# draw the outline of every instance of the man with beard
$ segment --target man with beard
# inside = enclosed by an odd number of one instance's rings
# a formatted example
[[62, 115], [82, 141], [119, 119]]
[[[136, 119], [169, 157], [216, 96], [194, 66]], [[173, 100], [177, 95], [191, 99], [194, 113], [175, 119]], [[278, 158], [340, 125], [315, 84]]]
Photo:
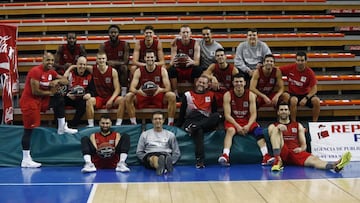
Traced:
[[280, 67], [282, 74], [287, 77], [288, 81], [288, 91], [283, 93], [283, 99], [290, 104], [290, 111], [291, 121], [296, 121], [297, 110], [297, 106], [307, 106], [312, 109], [312, 118], [313, 122], [317, 122], [320, 114], [320, 98], [316, 95], [317, 91], [317, 80], [314, 72], [311, 68], [306, 65], [307, 60], [307, 56], [305, 52], [298, 52], [296, 55], [296, 63], [291, 64]]
[[120, 133], [111, 131], [111, 121], [110, 117], [106, 114], [101, 115], [99, 123], [100, 128], [100, 132], [92, 133], [89, 138], [88, 136], [82, 137], [81, 142], [82, 152], [85, 164], [82, 170], [83, 173], [87, 173], [94, 172], [98, 169], [104, 169], [108, 168], [113, 169], [120, 172], [129, 172], [130, 170], [125, 162], [127, 158], [130, 145], [130, 137], [126, 134], [120, 134]]
[[223, 49], [222, 45], [217, 42], [212, 38], [212, 35], [211, 28], [207, 26], [202, 28], [202, 33], [203, 39], [199, 42], [200, 48], [200, 66], [201, 70], [205, 71], [211, 64], [216, 62], [216, 60], [215, 53], [216, 55], [216, 50], [221, 49]]
[[342, 157], [338, 161], [334, 163], [330, 163], [322, 160], [317, 157], [306, 151], [307, 146], [306, 143], [305, 132], [305, 128], [299, 123], [295, 121], [290, 121], [290, 113], [288, 103], [282, 102], [277, 106], [278, 121], [268, 127], [268, 130], [275, 158], [271, 171], [279, 171], [283, 169], [283, 164], [294, 165], [309, 167], [313, 167], [318, 169], [331, 170], [332, 168], [335, 172], [339, 172], [350, 162], [352, 154], [349, 151], [344, 153]]
[[236, 50], [236, 52], [234, 60], [235, 67], [239, 69], [240, 72], [244, 74], [247, 83], [248, 82], [249, 82], [251, 77], [252, 77], [254, 71], [261, 66], [262, 66], [262, 62], [265, 55], [270, 54], [271, 54], [271, 50], [270, 49], [266, 43], [259, 40], [258, 39], [258, 34], [257, 29], [253, 28], [252, 29], [248, 29], [247, 34], [247, 41], [241, 42], [238, 46]]
[[232, 65], [234, 64], [227, 63], [226, 59], [227, 60], [224, 49], [220, 48], [215, 51], [215, 53], [216, 63], [211, 64], [208, 68], [204, 73], [204, 74], [208, 75], [211, 81], [211, 89], [214, 91], [218, 107], [222, 108], [223, 104], [223, 96], [226, 92], [232, 88], [232, 82], [233, 76], [239, 73], [238, 69], [237, 69]]
[[222, 116], [217, 112], [217, 107], [215, 95], [212, 91], [208, 91], [209, 79], [206, 75], [201, 75], [195, 83], [195, 89], [185, 92], [182, 102], [179, 115], [178, 122], [176, 126], [183, 127], [194, 140], [195, 148], [196, 168], [205, 168], [204, 161], [205, 156], [204, 147], [204, 133], [214, 130], [217, 126]]
[[247, 89], [245, 89], [246, 83], [245, 79], [243, 75], [239, 73], [233, 77], [233, 89], [225, 93], [223, 100], [223, 106], [225, 119], [224, 126], [226, 133], [224, 141], [224, 145], [223, 154], [219, 157], [218, 162], [222, 165], [226, 166], [230, 166], [230, 151], [232, 144], [232, 140], [235, 135], [239, 135], [244, 136], [250, 133], [256, 138], [258, 145], [263, 156], [261, 165], [267, 165], [271, 164], [275, 159], [269, 155], [263, 133], [263, 130], [260, 126], [256, 121], [257, 116], [256, 107], [256, 98], [255, 94], [251, 92]]
[[[86, 70], [87, 66], [87, 59], [81, 55], [78, 59], [74, 69], [71, 67], [64, 73], [64, 77], [68, 78], [69, 82], [67, 95], [66, 93], [65, 98], [65, 106], [71, 106], [75, 108], [75, 114], [73, 118], [69, 123], [70, 126], [77, 127], [80, 122], [82, 117], [86, 111], [86, 101], [91, 98], [91, 94], [88, 87], [92, 78], [92, 74]], [[79, 87], [77, 86], [83, 87], [85, 91], [83, 95], [79, 97], [78, 95], [73, 95], [75, 94], [70, 91], [74, 88]]]
[[155, 38], [154, 27], [149, 25], [145, 27], [144, 32], [144, 39], [140, 40], [135, 43], [135, 45], [133, 53], [132, 65], [130, 69], [131, 74], [133, 74], [138, 67], [144, 66], [146, 65], [146, 61], [144, 60], [147, 50], [151, 50], [154, 52], [156, 61], [155, 60], [155, 65], [158, 66], [162, 66], [165, 64], [163, 51], [162, 44], [158, 39]]
[[70, 31], [67, 35], [67, 44], [60, 45], [55, 55], [55, 69], [59, 74], [63, 75], [69, 66], [76, 64], [77, 59], [81, 56], [85, 56], [86, 58], [86, 51], [83, 45], [77, 44], [77, 38], [76, 33]]
[[110, 25], [108, 29], [109, 39], [109, 40], [100, 45], [99, 50], [99, 52], [105, 52], [107, 56], [108, 59], [107, 64], [112, 67], [115, 68], [118, 73], [118, 77], [120, 82], [121, 88], [121, 96], [125, 96], [127, 92], [128, 82], [129, 84], [128, 77], [128, 64], [129, 52], [130, 48], [128, 43], [125, 41], [119, 39], [119, 35], [120, 29], [117, 25]]
[[174, 133], [170, 132], [169, 130], [163, 129], [164, 120], [164, 116], [162, 112], [154, 112], [152, 116], [153, 129], [148, 130], [143, 132], [140, 137], [138, 143], [136, 153], [137, 157], [141, 160], [146, 168], [151, 168], [156, 169], [157, 175], [161, 175], [166, 172], [168, 173], [173, 171], [173, 164], [175, 164], [180, 157], [180, 151], [179, 146]]
[[[130, 92], [126, 94], [125, 100], [126, 108], [132, 124], [136, 124], [135, 109], [135, 103], [138, 109], [149, 107], [152, 108], [163, 108], [164, 105], [167, 104], [168, 114], [168, 125], [174, 125], [174, 119], [176, 108], [176, 96], [171, 90], [170, 82], [168, 76], [167, 70], [164, 67], [155, 65], [155, 59], [156, 59], [154, 51], [148, 50], [144, 58], [147, 65], [139, 67], [135, 72], [130, 86]], [[155, 93], [151, 95], [147, 95], [142, 89], [143, 85], [149, 81], [153, 82], [157, 87]]]
[[41, 164], [33, 161], [30, 152], [30, 145], [33, 129], [40, 126], [41, 122], [41, 117], [40, 113], [45, 111], [51, 107], [53, 108], [54, 114], [58, 121], [58, 134], [68, 133], [72, 134], [77, 132], [77, 130], [68, 128], [65, 118], [64, 100], [57, 100], [53, 95], [57, 93], [59, 85], [66, 85], [68, 82], [66, 78], [58, 74], [54, 69], [54, 55], [48, 52], [44, 54], [42, 64], [34, 67], [27, 74], [25, 83], [25, 87], [20, 99], [20, 106], [22, 113], [24, 127], [24, 131], [22, 139], [23, 158], [21, 163], [21, 167], [37, 168], [41, 166]]
[[260, 107], [264, 105], [273, 105], [275, 108], [278, 101], [284, 90], [284, 83], [282, 79], [282, 75], [280, 69], [276, 68], [274, 62], [275, 64], [275, 59], [273, 55], [270, 54], [265, 56], [263, 61], [263, 65], [254, 71], [253, 75], [250, 82], [250, 90], [257, 95], [257, 107]]

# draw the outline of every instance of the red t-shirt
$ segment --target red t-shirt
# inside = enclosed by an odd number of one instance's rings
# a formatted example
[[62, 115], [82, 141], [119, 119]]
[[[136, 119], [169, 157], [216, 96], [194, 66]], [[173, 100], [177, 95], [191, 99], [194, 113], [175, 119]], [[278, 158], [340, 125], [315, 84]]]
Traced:
[[308, 93], [313, 86], [317, 84], [317, 82], [315, 74], [311, 68], [307, 67], [306, 67], [304, 71], [300, 72], [297, 68], [297, 64], [291, 64], [284, 66], [280, 67], [282, 74], [288, 78], [288, 89], [289, 93], [299, 95], [304, 95]]

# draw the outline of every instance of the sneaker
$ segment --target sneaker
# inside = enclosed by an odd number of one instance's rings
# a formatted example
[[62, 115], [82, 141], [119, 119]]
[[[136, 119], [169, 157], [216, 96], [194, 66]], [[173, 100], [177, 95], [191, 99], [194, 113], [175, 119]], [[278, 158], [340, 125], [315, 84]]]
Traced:
[[349, 152], [345, 152], [342, 156], [340, 160], [339, 160], [335, 166], [334, 170], [338, 173], [339, 172], [350, 162], [352, 156], [350, 152], [348, 151]]
[[130, 169], [128, 168], [126, 163], [124, 162], [119, 162], [117, 165], [116, 169], [115, 170], [119, 172], [130, 172]]
[[195, 167], [198, 169], [200, 169], [205, 168], [205, 167], [204, 163], [202, 159], [197, 159]]
[[21, 167], [24, 168], [37, 168], [41, 167], [41, 163], [36, 162], [31, 159], [23, 159], [21, 163]]
[[219, 163], [224, 166], [230, 166], [229, 157], [230, 156], [224, 153], [223, 155], [218, 158], [218, 163]]
[[87, 173], [96, 172], [97, 169], [96, 168], [94, 164], [90, 162], [91, 163], [85, 163], [85, 164], [81, 171], [83, 173]]
[[68, 124], [66, 122], [64, 126], [62, 127], [64, 128], [58, 128], [58, 134], [61, 135], [65, 133], [72, 134], [74, 134], [78, 132], [78, 131], [79, 130], [70, 128], [66, 125]]
[[188, 136], [191, 136], [193, 132], [193, 129], [197, 127], [196, 124], [191, 123], [187, 126], [186, 126], [184, 130], [190, 135]]
[[283, 165], [282, 161], [280, 157], [276, 157], [275, 159], [274, 157], [274, 161], [272, 166], [271, 171], [279, 171], [283, 169]]
[[265, 166], [272, 165], [274, 162], [275, 158], [270, 156], [268, 153], [264, 155], [262, 161], [261, 165]]
[[165, 167], [167, 171], [167, 172], [171, 173], [173, 171], [173, 167], [172, 160], [170, 156], [166, 156], [165, 159]]
[[165, 157], [164, 155], [160, 155], [158, 158], [158, 167], [156, 169], [156, 174], [158, 175], [162, 175], [165, 171]]

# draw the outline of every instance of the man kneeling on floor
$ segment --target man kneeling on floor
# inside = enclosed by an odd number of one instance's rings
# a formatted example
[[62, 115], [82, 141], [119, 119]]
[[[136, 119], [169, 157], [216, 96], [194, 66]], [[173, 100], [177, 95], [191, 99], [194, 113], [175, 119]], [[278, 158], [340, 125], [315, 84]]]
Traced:
[[99, 123], [100, 128], [100, 132], [97, 132], [90, 135], [90, 137], [86, 136], [81, 139], [81, 143], [83, 156], [85, 163], [84, 168], [81, 170], [83, 173], [94, 172], [98, 169], [111, 168], [115, 168], [116, 171], [123, 172], [129, 172], [130, 170], [127, 166], [125, 162], [127, 158], [128, 153], [130, 146], [130, 139], [128, 135], [124, 134], [120, 135], [120, 133], [111, 131], [110, 127], [112, 123], [111, 118], [106, 114], [101, 115]]
[[180, 153], [179, 146], [176, 139], [175, 134], [167, 130], [163, 129], [164, 120], [164, 116], [162, 112], [157, 111], [153, 113], [152, 118], [153, 128], [143, 132], [140, 137], [138, 143], [136, 152], [137, 156], [142, 162], [146, 168], [151, 168], [156, 169], [157, 175], [161, 175], [167, 172], [172, 172], [173, 168], [173, 164], [175, 164], [180, 157]]
[[324, 161], [306, 151], [306, 147], [305, 128], [299, 123], [295, 121], [290, 121], [290, 112], [288, 103], [280, 102], [277, 108], [278, 121], [268, 127], [269, 134], [272, 146], [275, 159], [271, 171], [279, 171], [283, 169], [283, 164], [294, 165], [309, 167], [313, 167], [319, 169], [323, 169], [328, 170], [332, 169], [336, 172], [340, 172], [351, 160], [351, 153], [346, 151], [338, 162], [332, 163]]

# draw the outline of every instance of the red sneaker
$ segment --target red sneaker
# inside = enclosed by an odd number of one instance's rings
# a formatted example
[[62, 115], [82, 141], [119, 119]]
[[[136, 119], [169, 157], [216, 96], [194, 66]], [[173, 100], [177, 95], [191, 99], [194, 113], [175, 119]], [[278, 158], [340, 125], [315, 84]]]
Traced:
[[275, 159], [274, 157], [271, 157], [268, 153], [264, 155], [263, 158], [262, 163], [260, 163], [264, 166], [272, 165]]
[[218, 161], [221, 165], [226, 166], [230, 166], [229, 157], [228, 155], [224, 153], [223, 155], [218, 158]]

